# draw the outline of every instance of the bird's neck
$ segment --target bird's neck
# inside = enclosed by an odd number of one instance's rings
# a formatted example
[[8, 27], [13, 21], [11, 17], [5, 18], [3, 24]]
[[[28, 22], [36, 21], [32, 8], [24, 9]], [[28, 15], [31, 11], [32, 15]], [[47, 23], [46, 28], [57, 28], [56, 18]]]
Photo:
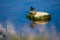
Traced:
[[34, 11], [30, 11], [30, 13], [35, 14], [36, 13], [35, 9]]

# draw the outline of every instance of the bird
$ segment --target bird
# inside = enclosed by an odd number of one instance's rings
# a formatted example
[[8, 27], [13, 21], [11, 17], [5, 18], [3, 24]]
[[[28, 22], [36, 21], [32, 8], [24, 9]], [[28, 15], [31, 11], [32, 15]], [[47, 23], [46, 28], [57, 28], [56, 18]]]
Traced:
[[35, 24], [43, 24], [44, 22], [44, 24], [51, 20], [51, 14], [50, 14], [46, 12], [42, 12], [36, 11], [36, 9], [31, 6], [30, 9], [30, 11], [28, 15], [27, 13], [27, 18], [31, 20], [33, 23], [31, 23], [31, 27], [33, 27], [34, 29]]

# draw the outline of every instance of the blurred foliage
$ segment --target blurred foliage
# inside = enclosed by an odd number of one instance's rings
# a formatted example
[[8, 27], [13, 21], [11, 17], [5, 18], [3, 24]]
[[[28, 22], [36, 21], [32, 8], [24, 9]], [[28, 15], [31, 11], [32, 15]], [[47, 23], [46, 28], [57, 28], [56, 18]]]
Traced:
[[0, 31], [0, 40], [4, 39], [6, 36], [6, 32], [2, 31]]
[[10, 40], [20, 40], [20, 36], [15, 35], [11, 35], [10, 38]]

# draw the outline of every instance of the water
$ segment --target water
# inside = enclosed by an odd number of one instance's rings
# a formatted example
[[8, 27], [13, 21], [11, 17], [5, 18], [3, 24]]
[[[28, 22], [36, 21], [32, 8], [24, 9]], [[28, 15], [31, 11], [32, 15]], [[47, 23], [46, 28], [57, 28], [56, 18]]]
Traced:
[[[60, 13], [59, 15], [60, 11], [60, 0], [50, 0], [46, 1], [42, 0], [29, 0], [31, 1], [27, 0], [26, 1], [24, 0], [0, 0], [0, 31], [2, 26], [2, 30], [5, 30], [6, 34], [6, 40], [60, 40]], [[45, 25], [36, 25], [36, 27], [34, 29], [30, 27], [31, 20], [30, 22], [30, 20], [26, 18], [26, 16], [28, 13], [31, 6], [33, 6], [37, 11], [46, 12], [50, 13], [52, 18], [50, 22], [49, 22]]]

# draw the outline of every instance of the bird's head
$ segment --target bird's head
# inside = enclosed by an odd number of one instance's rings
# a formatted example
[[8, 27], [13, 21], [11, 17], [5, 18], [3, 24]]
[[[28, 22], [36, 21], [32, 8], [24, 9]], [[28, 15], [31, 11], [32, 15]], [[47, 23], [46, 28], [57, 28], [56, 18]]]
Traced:
[[34, 9], [31, 5], [30, 9], [30, 13], [36, 13], [35, 8]]

